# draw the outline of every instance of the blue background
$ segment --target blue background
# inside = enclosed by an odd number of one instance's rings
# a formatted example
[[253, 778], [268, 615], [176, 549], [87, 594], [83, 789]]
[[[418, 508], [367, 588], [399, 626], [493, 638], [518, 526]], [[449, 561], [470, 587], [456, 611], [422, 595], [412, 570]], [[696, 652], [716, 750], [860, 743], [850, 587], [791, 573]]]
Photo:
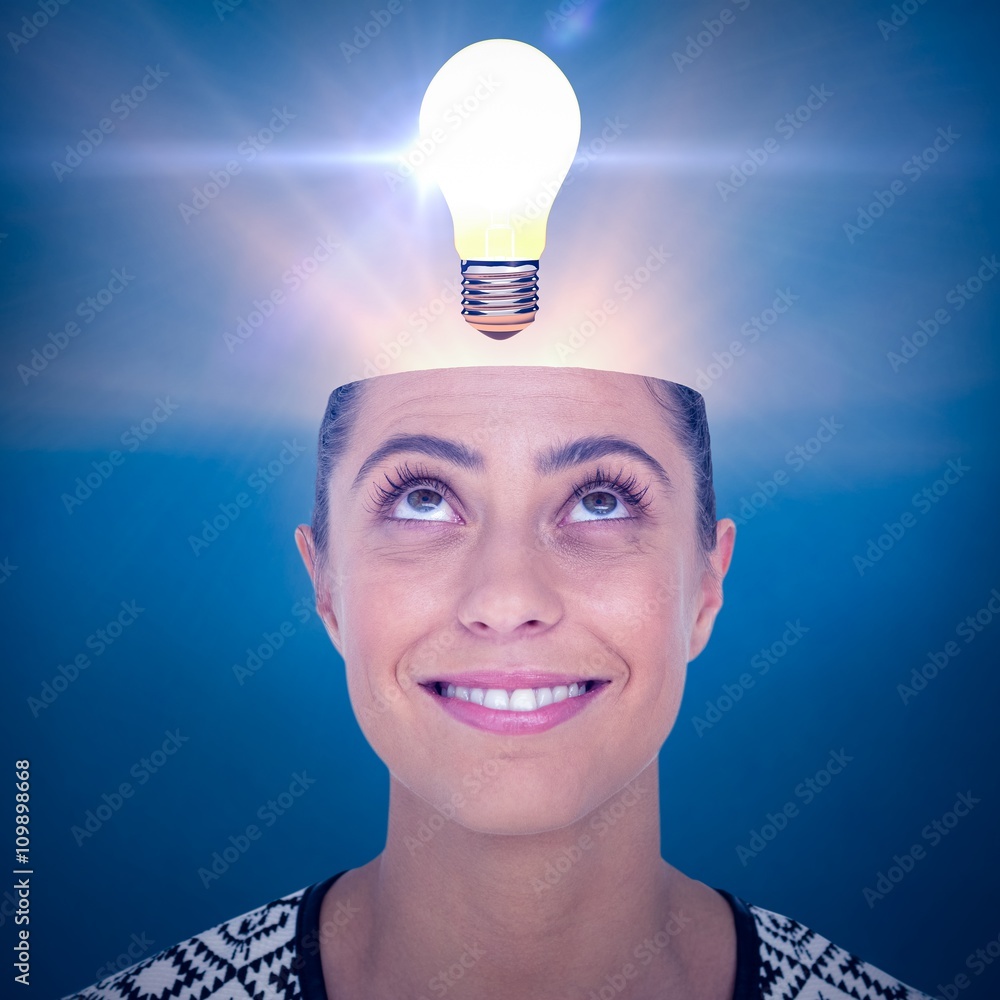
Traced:
[[[750, 3], [689, 63], [676, 59], [723, 3], [508, 5], [407, 4], [361, 48], [350, 49], [372, 5], [70, 2], [25, 42], [0, 45], [5, 98], [0, 256], [3, 262], [2, 428], [5, 509], [0, 600], [5, 620], [3, 760], [32, 760], [34, 991], [50, 997], [81, 987], [143, 934], [159, 949], [235, 914], [370, 858], [383, 846], [388, 777], [352, 719], [341, 664], [318, 621], [291, 533], [311, 513], [315, 433], [326, 397], [347, 364], [342, 338], [353, 329], [388, 342], [457, 270], [444, 203], [384, 179], [412, 133], [425, 84], [452, 52], [483, 37], [513, 36], [544, 49], [572, 80], [583, 110], [582, 157], [551, 215], [537, 328], [551, 336], [581, 325], [610, 289], [661, 244], [673, 257], [620, 311], [659, 373], [690, 384], [719, 364], [705, 393], [712, 422], [720, 516], [752, 511], [741, 526], [724, 608], [708, 650], [692, 664], [680, 718], [661, 755], [664, 857], [690, 875], [799, 920], [928, 993], [968, 972], [974, 999], [997, 995], [1000, 967], [969, 974], [965, 957], [998, 939], [997, 659], [1000, 624], [992, 615], [968, 644], [955, 631], [1000, 585], [996, 564], [997, 340], [989, 336], [1000, 285], [990, 280], [959, 310], [947, 295], [997, 251], [996, 14], [991, 5], [927, 0], [890, 31], [891, 3]], [[328, 234], [341, 246], [301, 292], [234, 351], [222, 335]], [[196, 873], [303, 770], [316, 782], [224, 875], [206, 888]], [[136, 276], [42, 371], [25, 379], [18, 371], [119, 268]], [[151, 65], [170, 73], [68, 175], [52, 169]], [[49, 705], [33, 711], [29, 702], [131, 600], [146, 610]], [[916, 842], [928, 853], [885, 898], [870, 907], [862, 891]], [[199, 216], [184, 221], [178, 206], [234, 157], [243, 169]], [[79, 846], [70, 829], [127, 779], [136, 794]], [[905, 705], [896, 686], [954, 639], [962, 652]], [[801, 806], [786, 828], [745, 864], [735, 850], [790, 800]], [[198, 555], [188, 539], [243, 490], [252, 503]], [[232, 668], [286, 621], [294, 630], [274, 656], [241, 684]], [[981, 802], [933, 848], [920, 833], [968, 790]], [[71, 511], [62, 497], [116, 448], [125, 461]], [[786, 288], [799, 299], [751, 345], [740, 329]], [[189, 739], [141, 786], [129, 771], [176, 729]], [[794, 790], [842, 749], [853, 760], [807, 805]], [[296, 116], [251, 163], [238, 145], [268, 123], [276, 106]], [[133, 452], [120, 439], [160, 398], [177, 407]], [[903, 365], [887, 357], [942, 307], [949, 321]], [[897, 177], [906, 191], [860, 234], [844, 230]], [[789, 620], [809, 629], [763, 676], [752, 657], [781, 639]], [[833, 94], [787, 139], [775, 127], [817, 87]], [[247, 481], [288, 443], [306, 448], [260, 493]], [[780, 147], [732, 193], [718, 186], [771, 136]], [[756, 680], [700, 734], [694, 719], [746, 673]], [[612, 324], [579, 350], [578, 362], [614, 368]], [[906, 511], [913, 524], [867, 568], [855, 560]], [[799, 468], [785, 456], [811, 440], [825, 417], [842, 428]], [[959, 136], [914, 179], [905, 170], [942, 129]], [[951, 460], [969, 470], [924, 506], [913, 497], [940, 480]], [[6, 4], [0, 29], [16, 33], [38, 6]], [[469, 337], [453, 305], [438, 322], [441, 337]], [[608, 117], [628, 125], [606, 150], [596, 141]], [[780, 470], [787, 476], [767, 501], [753, 495]], [[5, 954], [15, 930], [3, 913]], [[746, 350], [721, 367], [734, 341]]]

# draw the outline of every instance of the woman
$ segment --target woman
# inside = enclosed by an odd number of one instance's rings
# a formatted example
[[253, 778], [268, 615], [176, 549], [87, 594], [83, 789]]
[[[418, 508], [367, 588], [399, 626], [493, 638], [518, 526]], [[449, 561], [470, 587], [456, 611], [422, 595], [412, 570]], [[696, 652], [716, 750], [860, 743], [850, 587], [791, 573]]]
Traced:
[[297, 544], [314, 584], [318, 610], [345, 664], [351, 702], [366, 737], [391, 772], [386, 848], [370, 862], [212, 929], [78, 995], [86, 998], [147, 996], [333, 998], [463, 997], [736, 1000], [925, 997], [796, 923], [689, 878], [660, 858], [658, 752], [679, 714], [687, 663], [703, 651], [718, 612], [736, 533], [732, 520], [716, 521], [708, 432], [701, 396], [684, 386], [640, 376], [583, 369], [506, 367], [449, 369], [395, 374], [343, 386], [332, 394], [320, 433], [317, 497], [312, 526], [296, 529]]

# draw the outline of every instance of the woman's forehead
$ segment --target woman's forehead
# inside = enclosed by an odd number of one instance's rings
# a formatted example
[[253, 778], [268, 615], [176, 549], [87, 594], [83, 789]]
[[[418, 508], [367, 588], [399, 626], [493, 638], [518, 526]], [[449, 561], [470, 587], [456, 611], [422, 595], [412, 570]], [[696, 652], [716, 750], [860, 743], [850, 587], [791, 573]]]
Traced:
[[432, 435], [468, 445], [475, 453], [522, 461], [546, 454], [554, 446], [596, 436], [615, 437], [654, 456], [677, 477], [681, 460], [680, 448], [668, 424], [662, 404], [648, 390], [642, 375], [577, 368], [534, 367], [448, 368], [375, 377], [367, 384], [350, 451], [353, 468], [388, 441], [409, 435]]
[[411, 420], [468, 419], [474, 422], [492, 416], [529, 424], [541, 418], [586, 422], [635, 419], [645, 413], [655, 418], [657, 407], [639, 375], [579, 368], [504, 366], [488, 368], [460, 368], [401, 373], [374, 378], [365, 397], [365, 423], [387, 425]]

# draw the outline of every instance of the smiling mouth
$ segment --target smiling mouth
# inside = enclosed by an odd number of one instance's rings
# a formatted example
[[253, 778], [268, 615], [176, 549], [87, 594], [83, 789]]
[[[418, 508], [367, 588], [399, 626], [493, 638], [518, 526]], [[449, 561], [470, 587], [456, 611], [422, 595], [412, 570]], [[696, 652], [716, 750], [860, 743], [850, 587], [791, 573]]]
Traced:
[[582, 680], [566, 685], [561, 685], [510, 689], [460, 686], [446, 681], [436, 681], [423, 685], [439, 697], [469, 702], [490, 709], [513, 712], [532, 712], [544, 707], [581, 696], [610, 681], [601, 680]]

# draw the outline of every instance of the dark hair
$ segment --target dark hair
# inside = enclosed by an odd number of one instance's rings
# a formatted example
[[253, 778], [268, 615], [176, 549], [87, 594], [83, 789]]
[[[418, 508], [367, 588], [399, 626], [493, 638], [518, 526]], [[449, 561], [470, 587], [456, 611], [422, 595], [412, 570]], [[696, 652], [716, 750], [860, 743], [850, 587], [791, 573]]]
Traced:
[[671, 427], [693, 468], [697, 525], [701, 552], [705, 557], [716, 548], [716, 500], [714, 486], [710, 434], [703, 395], [691, 388], [675, 382], [644, 376], [643, 380], [646, 388], [667, 413]]
[[[716, 502], [713, 481], [710, 437], [704, 400], [700, 393], [684, 385], [644, 375], [643, 380], [648, 391], [664, 409], [671, 429], [693, 467], [699, 548], [703, 557], [714, 550], [716, 543]], [[342, 385], [331, 393], [319, 432], [315, 501], [312, 518], [312, 529], [318, 566], [324, 568], [328, 550], [329, 484], [334, 469], [346, 450], [364, 398], [364, 379]]]
[[318, 572], [317, 581], [322, 579], [328, 551], [329, 497], [329, 484], [334, 470], [347, 448], [358, 414], [364, 394], [363, 389], [366, 380], [362, 379], [342, 385], [330, 394], [320, 428], [318, 442], [316, 487], [311, 526]]

